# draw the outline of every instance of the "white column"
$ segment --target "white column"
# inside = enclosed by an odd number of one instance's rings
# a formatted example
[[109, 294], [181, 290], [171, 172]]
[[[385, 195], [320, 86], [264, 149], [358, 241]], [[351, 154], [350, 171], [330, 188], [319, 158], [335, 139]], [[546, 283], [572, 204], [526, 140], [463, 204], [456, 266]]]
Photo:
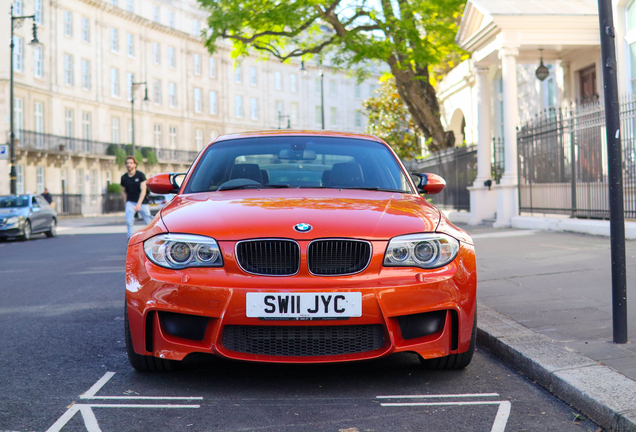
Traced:
[[472, 225], [478, 225], [485, 219], [493, 218], [496, 208], [496, 193], [483, 183], [491, 178], [491, 129], [490, 118], [491, 96], [491, 88], [488, 77], [489, 69], [485, 67], [478, 67], [475, 69], [477, 76], [478, 131], [477, 162], [477, 176], [472, 187], [468, 188], [470, 192], [470, 209], [471, 215], [468, 223]]
[[504, 174], [497, 188], [497, 220], [493, 227], [509, 227], [513, 217], [518, 215], [519, 211], [518, 197], [517, 156], [517, 144], [518, 108], [517, 64], [516, 59], [519, 53], [517, 48], [505, 47], [498, 52], [502, 63], [503, 95], [504, 124], [505, 166]]

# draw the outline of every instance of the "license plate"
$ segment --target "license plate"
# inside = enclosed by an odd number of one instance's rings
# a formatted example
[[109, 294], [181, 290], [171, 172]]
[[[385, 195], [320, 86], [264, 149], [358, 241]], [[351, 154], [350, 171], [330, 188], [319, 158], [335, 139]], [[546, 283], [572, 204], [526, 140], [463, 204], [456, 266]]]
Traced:
[[332, 293], [247, 293], [246, 302], [246, 317], [272, 319], [297, 319], [301, 320], [322, 319], [332, 319], [358, 317], [362, 315], [361, 292], [354, 292]]

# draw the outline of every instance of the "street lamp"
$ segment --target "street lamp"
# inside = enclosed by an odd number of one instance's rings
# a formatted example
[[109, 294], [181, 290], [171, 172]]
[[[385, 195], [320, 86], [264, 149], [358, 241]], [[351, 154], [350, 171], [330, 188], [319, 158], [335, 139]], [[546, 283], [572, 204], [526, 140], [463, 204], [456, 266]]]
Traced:
[[149, 100], [148, 95], [148, 91], [147, 82], [131, 82], [131, 112], [132, 146], [132, 156], [136, 157], [135, 134], [134, 111], [134, 94], [135, 86], [141, 85], [145, 85], [145, 96], [142, 102], [148, 102]]
[[[320, 57], [319, 68], [320, 83], [321, 101], [321, 127], [323, 131], [325, 128], [324, 101], [324, 76], [322, 64], [322, 56]], [[308, 73], [304, 66], [304, 61], [301, 61], [300, 71], [305, 75]]]
[[35, 21], [35, 15], [25, 16], [13, 16], [13, 6], [12, 4], [10, 9], [11, 23], [10, 56], [10, 165], [10, 193], [13, 195], [17, 195], [17, 177], [16, 168], [15, 145], [14, 105], [14, 36], [15, 20], [34, 19], [32, 30], [33, 38], [29, 44], [33, 46], [40, 44], [37, 38], [37, 27]]

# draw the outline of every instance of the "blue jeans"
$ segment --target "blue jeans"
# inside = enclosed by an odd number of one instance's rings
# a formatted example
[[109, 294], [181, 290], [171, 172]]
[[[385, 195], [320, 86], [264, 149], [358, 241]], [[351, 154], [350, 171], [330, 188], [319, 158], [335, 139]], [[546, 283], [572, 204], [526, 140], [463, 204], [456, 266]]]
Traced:
[[[134, 232], [134, 223], [135, 207], [137, 203], [128, 201], [127, 200], [125, 208], [126, 219], [127, 231], [128, 238], [130, 238]], [[150, 223], [152, 219], [149, 208], [149, 204], [142, 204], [139, 212], [143, 219], [146, 224]]]

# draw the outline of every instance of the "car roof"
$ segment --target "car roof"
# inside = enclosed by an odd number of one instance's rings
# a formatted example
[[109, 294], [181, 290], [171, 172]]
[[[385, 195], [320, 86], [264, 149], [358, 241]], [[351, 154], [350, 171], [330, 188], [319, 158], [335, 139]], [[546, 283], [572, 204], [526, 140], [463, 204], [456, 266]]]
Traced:
[[244, 138], [266, 137], [285, 136], [315, 136], [341, 138], [350, 138], [361, 139], [383, 143], [383, 141], [377, 137], [371, 135], [358, 133], [343, 132], [316, 130], [290, 130], [273, 130], [253, 131], [229, 134], [221, 135], [216, 138], [213, 142]]

